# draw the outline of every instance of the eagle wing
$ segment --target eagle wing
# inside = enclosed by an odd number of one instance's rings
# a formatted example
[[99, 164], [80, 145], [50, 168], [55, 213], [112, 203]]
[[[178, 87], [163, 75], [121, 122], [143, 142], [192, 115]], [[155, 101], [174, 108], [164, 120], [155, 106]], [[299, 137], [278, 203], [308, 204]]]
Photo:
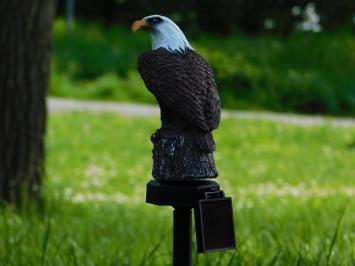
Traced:
[[206, 132], [210, 132], [218, 126], [220, 119], [220, 102], [217, 89], [212, 70], [204, 59], [194, 51], [174, 52], [162, 48], [144, 53], [138, 58], [138, 69], [148, 89], [157, 99], [159, 103], [163, 103], [172, 110], [176, 111], [178, 115], [191, 124]]

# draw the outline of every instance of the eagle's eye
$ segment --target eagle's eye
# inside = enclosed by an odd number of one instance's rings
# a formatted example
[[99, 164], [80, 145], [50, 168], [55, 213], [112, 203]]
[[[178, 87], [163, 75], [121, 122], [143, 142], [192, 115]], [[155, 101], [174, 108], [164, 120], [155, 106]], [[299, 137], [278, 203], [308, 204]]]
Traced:
[[163, 22], [163, 19], [159, 17], [151, 17], [153, 18], [149, 18], [148, 21], [151, 26], [152, 24], [152, 26], [160, 23]]

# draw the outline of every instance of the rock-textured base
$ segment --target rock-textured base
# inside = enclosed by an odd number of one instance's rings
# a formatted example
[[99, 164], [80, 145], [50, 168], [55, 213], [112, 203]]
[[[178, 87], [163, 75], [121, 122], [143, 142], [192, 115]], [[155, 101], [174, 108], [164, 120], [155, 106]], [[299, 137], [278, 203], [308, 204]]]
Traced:
[[212, 153], [203, 153], [197, 148], [190, 133], [177, 133], [161, 130], [163, 129], [159, 129], [151, 136], [151, 140], [154, 145], [153, 152], [153, 166], [152, 175], [157, 180], [169, 180], [173, 181], [184, 180], [194, 180], [199, 179], [214, 178], [218, 176], [218, 174]]

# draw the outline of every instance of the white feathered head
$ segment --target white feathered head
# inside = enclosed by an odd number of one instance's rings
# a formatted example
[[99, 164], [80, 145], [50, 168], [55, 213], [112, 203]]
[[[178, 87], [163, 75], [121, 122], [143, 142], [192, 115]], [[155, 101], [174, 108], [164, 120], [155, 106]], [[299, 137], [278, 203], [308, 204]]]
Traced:
[[132, 23], [132, 31], [137, 32], [141, 28], [146, 30], [150, 32], [152, 45], [152, 49], [165, 48], [172, 51], [180, 51], [188, 49], [193, 49], [187, 40], [184, 34], [178, 26], [170, 19], [166, 17], [159, 15], [151, 15], [143, 18]]

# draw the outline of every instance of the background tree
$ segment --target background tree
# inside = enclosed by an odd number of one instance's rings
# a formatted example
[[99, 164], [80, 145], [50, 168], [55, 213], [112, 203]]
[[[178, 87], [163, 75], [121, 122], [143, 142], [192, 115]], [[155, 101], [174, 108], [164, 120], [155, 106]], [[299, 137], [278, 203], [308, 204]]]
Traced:
[[[355, 8], [355, 1], [351, 0], [339, 0], [335, 1], [321, 0], [266, 0], [262, 1], [258, 0], [181, 0], [177, 1], [155, 0], [107, 0], [103, 1], [89, 0], [85, 1], [75, 1], [75, 8], [77, 17], [87, 19], [95, 19], [100, 21], [107, 25], [118, 22], [122, 23], [129, 24], [134, 20], [149, 14], [157, 13], [169, 16], [179, 23], [185, 29], [195, 32], [201, 31], [222, 34], [232, 34], [235, 30], [250, 34], [258, 34], [266, 31], [283, 36], [287, 36], [293, 31], [295, 23], [302, 20], [302, 16], [293, 15], [292, 8], [303, 10], [310, 3], [314, 4], [317, 12], [320, 16], [320, 22], [324, 31], [333, 31], [352, 26], [352, 18]], [[66, 1], [58, 1], [58, 7], [59, 15], [65, 15]], [[264, 25], [266, 21], [272, 21], [273, 25], [272, 30]]]
[[0, 135], [0, 201], [13, 202], [18, 199], [24, 193], [34, 195], [38, 191], [43, 173], [44, 147], [44, 140], [46, 121], [46, 96], [49, 67], [49, 57], [52, 20], [54, 16], [54, 0], [2, 0], [0, 4]]

